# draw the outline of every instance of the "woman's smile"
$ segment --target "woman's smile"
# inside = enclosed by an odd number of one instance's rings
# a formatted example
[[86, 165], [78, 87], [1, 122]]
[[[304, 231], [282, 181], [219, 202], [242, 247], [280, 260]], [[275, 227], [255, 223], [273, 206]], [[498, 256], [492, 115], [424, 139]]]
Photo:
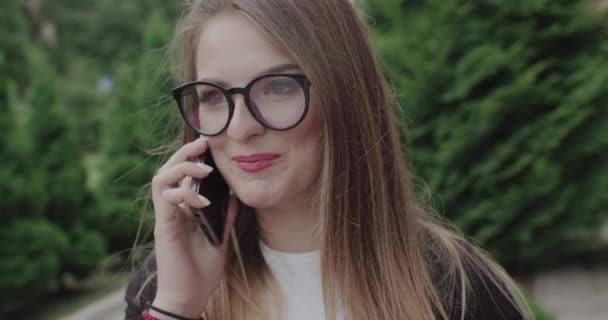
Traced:
[[253, 173], [261, 171], [269, 167], [275, 163], [281, 156], [280, 154], [272, 153], [254, 153], [256, 154], [244, 155], [238, 155], [231, 158], [241, 170], [249, 173]]

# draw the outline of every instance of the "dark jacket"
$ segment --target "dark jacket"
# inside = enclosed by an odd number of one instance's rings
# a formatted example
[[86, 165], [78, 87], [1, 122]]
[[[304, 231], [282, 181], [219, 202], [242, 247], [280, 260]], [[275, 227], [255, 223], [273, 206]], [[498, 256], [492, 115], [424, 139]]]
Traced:
[[[475, 272], [474, 268], [465, 264], [470, 278], [473, 290], [468, 297], [468, 307], [465, 319], [470, 320], [518, 320], [523, 319], [522, 315], [514, 308], [505, 295], [488, 279], [481, 278], [479, 273]], [[144, 282], [156, 269], [156, 262], [154, 253], [151, 253], [133, 275], [127, 287], [125, 298], [127, 305], [125, 316], [125, 320], [140, 320], [142, 311], [153, 301], [156, 293], [156, 277], [153, 277], [150, 283], [144, 287], [143, 291], [140, 297], [136, 299], [137, 292], [140, 290]], [[451, 311], [451, 319], [460, 320], [460, 311], [459, 307], [460, 295], [457, 289], [456, 292], [447, 295], [446, 299], [451, 299], [454, 306]], [[442, 273], [440, 269], [431, 273], [436, 281], [441, 281]]]

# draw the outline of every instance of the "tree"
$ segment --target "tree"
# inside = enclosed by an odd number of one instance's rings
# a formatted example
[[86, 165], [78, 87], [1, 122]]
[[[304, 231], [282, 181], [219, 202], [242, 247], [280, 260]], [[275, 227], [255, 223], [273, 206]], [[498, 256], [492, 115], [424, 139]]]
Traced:
[[5, 31], [0, 33], [0, 43], [6, 63], [5, 70], [11, 79], [17, 83], [20, 88], [26, 82], [28, 74], [23, 71], [23, 66], [27, 66], [26, 56], [28, 35], [30, 31], [27, 22], [25, 4], [23, 1], [2, 1], [0, 4], [0, 29]]
[[41, 14], [47, 17], [56, 23], [58, 32], [58, 46], [54, 53], [54, 61], [58, 62], [61, 70], [71, 64], [71, 58], [75, 56], [85, 56], [93, 59], [104, 70], [111, 70], [126, 61], [136, 61], [143, 47], [141, 40], [147, 31], [147, 22], [151, 12], [162, 11], [170, 17], [177, 16], [178, 4], [174, 1], [152, 0], [135, 0], [127, 1], [117, 0], [95, 1], [63, 0], [46, 0], [42, 2]]
[[[52, 291], [61, 285], [67, 273], [81, 279], [92, 272], [105, 251], [106, 243], [119, 243], [111, 235], [118, 235], [132, 243], [130, 232], [135, 228], [130, 224], [120, 224], [126, 215], [123, 198], [132, 204], [138, 196], [133, 191], [150, 180], [153, 167], [142, 148], [159, 143], [155, 125], [166, 125], [163, 116], [142, 116], [141, 111], [145, 109], [169, 111], [156, 100], [160, 91], [166, 92], [166, 82], [151, 82], [161, 61], [162, 52], [156, 49], [166, 44], [172, 23], [163, 12], [175, 17], [175, 3], [153, 0], [86, 2], [66, 0], [59, 1], [47, 0], [36, 10], [27, 11], [25, 2], [7, 1], [0, 4], [0, 27], [9, 31], [0, 35], [0, 128], [3, 133], [0, 137], [0, 180], [0, 217], [0, 319], [6, 310], [12, 310]], [[95, 196], [87, 188], [86, 181], [97, 172], [97, 167], [85, 172], [82, 162], [84, 152], [98, 152], [98, 127], [100, 116], [105, 114], [112, 92], [102, 97], [94, 85], [101, 74], [118, 74], [122, 85], [119, 97], [112, 98], [115, 119], [106, 122], [105, 135], [120, 140], [115, 144], [104, 142], [108, 166], [102, 167], [105, 179], [98, 187], [111, 189], [107, 194], [103, 188]], [[35, 30], [42, 20], [57, 30], [57, 46], [46, 46]], [[115, 179], [125, 174], [133, 183], [116, 182], [117, 188], [112, 188]], [[101, 210], [96, 202], [107, 195], [111, 197]], [[121, 114], [122, 102], [133, 103], [132, 108]], [[130, 170], [142, 164], [144, 171], [128, 175]], [[131, 133], [129, 120], [137, 122]], [[131, 158], [126, 154], [137, 154], [141, 158]], [[135, 137], [135, 141], [127, 141], [124, 137]], [[167, 74], [161, 74], [162, 80], [168, 80]], [[113, 135], [113, 129], [125, 135]], [[132, 215], [139, 215], [139, 210], [132, 210]], [[147, 18], [155, 11], [155, 18]], [[114, 154], [120, 155], [113, 161]]]
[[410, 144], [405, 152], [412, 160], [418, 174], [439, 197], [433, 204], [468, 235], [474, 237], [510, 269], [543, 267], [592, 248], [597, 244], [594, 236], [606, 220], [608, 180], [608, 136], [604, 133], [608, 124], [608, 39], [605, 35], [606, 16], [593, 13], [586, 1], [554, 1], [534, 0], [503, 2], [490, 0], [462, 1], [437, 1], [393, 0], [367, 3], [368, 12], [375, 20], [373, 27], [385, 72], [398, 89], [403, 121], [410, 126], [404, 133]]
[[3, 258], [0, 262], [0, 315], [16, 309], [34, 301], [50, 291], [56, 283], [57, 278], [60, 273], [62, 264], [61, 258], [68, 251], [69, 243], [65, 233], [44, 217], [14, 220], [12, 223], [0, 225], [0, 240], [3, 244], [0, 248], [0, 254]]
[[9, 73], [6, 66], [4, 51], [0, 49], [0, 127], [3, 133], [0, 137], [0, 160], [3, 164], [0, 168], [0, 193], [0, 210], [2, 221], [0, 225], [0, 282], [0, 315], [15, 309], [25, 302], [31, 301], [47, 292], [57, 278], [61, 264], [59, 257], [65, 252], [67, 241], [63, 232], [56, 226], [45, 219], [41, 212], [45, 200], [41, 187], [33, 170], [31, 158], [26, 156], [26, 149], [23, 145], [23, 140], [19, 138], [16, 118], [11, 107], [12, 101], [9, 97]]
[[31, 56], [37, 73], [26, 93], [29, 108], [27, 127], [33, 146], [30, 152], [42, 156], [36, 158], [36, 167], [40, 175], [46, 198], [43, 214], [45, 218], [59, 227], [69, 242], [66, 250], [59, 259], [61, 268], [57, 278], [62, 285], [63, 275], [68, 274], [78, 277], [85, 277], [95, 270], [96, 266], [105, 253], [104, 239], [96, 229], [101, 220], [93, 194], [86, 186], [86, 174], [77, 135], [75, 121], [68, 112], [57, 104], [58, 76], [47, 60], [43, 53]]
[[[114, 252], [131, 248], [139, 227], [142, 210], [136, 201], [149, 195], [145, 185], [151, 181], [159, 159], [146, 151], [162, 144], [176, 117], [171, 118], [171, 111], [175, 111], [174, 107], [168, 104], [169, 74], [163, 67], [163, 50], [159, 49], [169, 41], [171, 25], [162, 10], [156, 10], [150, 14], [145, 27], [146, 32], [141, 40], [144, 48], [137, 64], [121, 66], [116, 82], [116, 93], [102, 126], [102, 152], [103, 156], [102, 175], [99, 191], [99, 196], [103, 205], [110, 250]], [[147, 218], [145, 226], [150, 227], [152, 222]]]

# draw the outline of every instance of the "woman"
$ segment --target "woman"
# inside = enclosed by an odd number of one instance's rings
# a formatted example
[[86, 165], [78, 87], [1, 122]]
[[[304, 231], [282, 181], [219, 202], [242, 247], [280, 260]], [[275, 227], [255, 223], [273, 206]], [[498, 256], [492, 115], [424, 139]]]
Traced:
[[[127, 293], [127, 319], [139, 319], [142, 312], [151, 319], [266, 319], [530, 319], [527, 305], [508, 276], [482, 252], [432, 218], [415, 199], [409, 173], [401, 151], [395, 103], [372, 52], [367, 31], [349, 0], [192, 0], [179, 23], [172, 44], [177, 59], [176, 78], [183, 85], [173, 91], [184, 119], [182, 145], [152, 179], [152, 197], [155, 210], [154, 251], [130, 282]], [[211, 245], [199, 228], [190, 208], [208, 208], [207, 214], [227, 216], [220, 246]], [[223, 181], [232, 192], [217, 206], [188, 187], [191, 178], [202, 179], [202, 189], [219, 191]], [[195, 159], [208, 152], [207, 165], [197, 165]], [[205, 181], [206, 176], [221, 173], [221, 181]]]

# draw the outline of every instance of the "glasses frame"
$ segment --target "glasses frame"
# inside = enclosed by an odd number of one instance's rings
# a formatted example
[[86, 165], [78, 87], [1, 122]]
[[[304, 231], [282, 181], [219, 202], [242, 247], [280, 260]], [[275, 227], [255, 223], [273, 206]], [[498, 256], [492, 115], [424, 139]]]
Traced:
[[[293, 128], [300, 124], [308, 113], [310, 98], [310, 90], [311, 83], [305, 75], [301, 74], [269, 73], [271, 74], [264, 74], [253, 79], [244, 87], [234, 87], [229, 89], [225, 89], [219, 84], [213, 82], [201, 81], [194, 81], [179, 86], [171, 90], [172, 96], [176, 101], [180, 112], [187, 125], [201, 135], [208, 136], [215, 136], [220, 134], [226, 130], [230, 123], [234, 114], [235, 104], [232, 96], [236, 94], [240, 94], [244, 97], [246, 106], [249, 112], [258, 123], [269, 129], [281, 131], [288, 130]], [[255, 83], [262, 79], [279, 76], [294, 79], [300, 85], [303, 90], [305, 98], [305, 103], [304, 110], [299, 120], [289, 127], [283, 128], [276, 128], [271, 126], [260, 119], [256, 115], [253, 109], [250, 97], [250, 92]], [[229, 113], [225, 126], [216, 133], [212, 134], [207, 134], [202, 132], [190, 123], [182, 102], [182, 95], [185, 90], [196, 85], [210, 85], [220, 90], [224, 95], [228, 103]]]

